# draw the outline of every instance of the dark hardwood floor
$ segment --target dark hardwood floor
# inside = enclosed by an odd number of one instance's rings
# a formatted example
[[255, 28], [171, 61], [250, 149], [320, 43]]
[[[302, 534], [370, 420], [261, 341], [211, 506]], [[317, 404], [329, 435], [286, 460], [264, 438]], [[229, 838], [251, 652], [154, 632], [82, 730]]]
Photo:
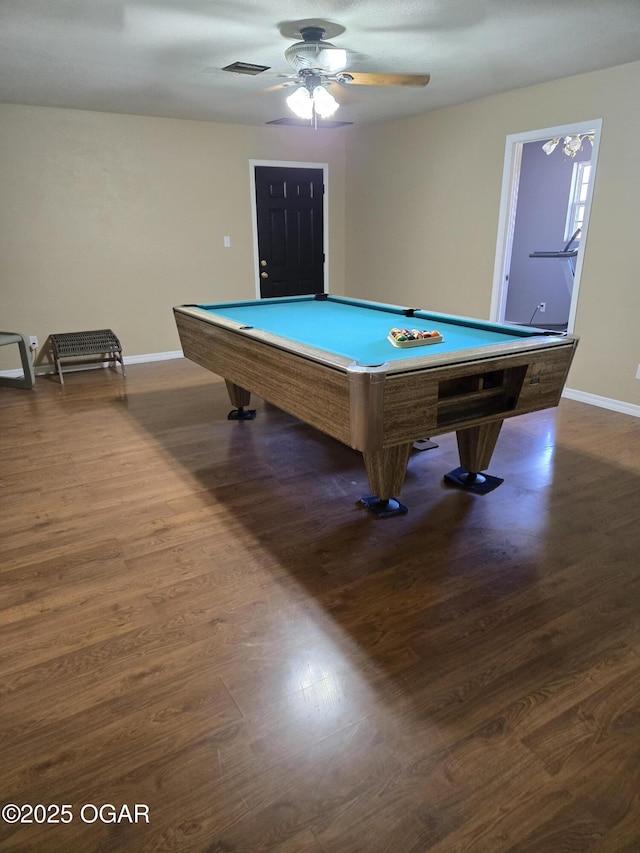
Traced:
[[[496, 492], [479, 497], [445, 486], [441, 476], [458, 464], [455, 436], [440, 436], [436, 449], [412, 455], [403, 495], [409, 515], [378, 521], [356, 502], [368, 489], [360, 455], [258, 400], [255, 422], [227, 422], [229, 406], [223, 382], [186, 361], [128, 366], [126, 379], [108, 369], [68, 373], [63, 388], [53, 378], [39, 377], [35, 391], [0, 389], [0, 801], [5, 803], [70, 805], [71, 823], [46, 824], [37, 808], [29, 825], [0, 821], [1, 851], [210, 851], [214, 853], [403, 853], [475, 851], [638, 853], [640, 844], [640, 420], [563, 399], [560, 408], [506, 422], [490, 470], [506, 480]], [[103, 822], [89, 805], [146, 805], [137, 822]]]

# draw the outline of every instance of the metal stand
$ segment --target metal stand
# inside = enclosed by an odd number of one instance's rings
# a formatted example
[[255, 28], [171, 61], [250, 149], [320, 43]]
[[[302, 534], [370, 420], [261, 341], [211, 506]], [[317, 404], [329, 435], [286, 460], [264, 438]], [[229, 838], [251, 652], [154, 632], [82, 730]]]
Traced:
[[444, 475], [445, 481], [468, 491], [478, 494], [485, 494], [492, 491], [504, 482], [504, 478], [499, 478], [491, 475], [472, 472], [463, 467], [459, 467]]
[[397, 500], [393, 498], [387, 499], [381, 499], [376, 496], [367, 496], [360, 499], [360, 502], [373, 512], [379, 518], [408, 513], [408, 507]]

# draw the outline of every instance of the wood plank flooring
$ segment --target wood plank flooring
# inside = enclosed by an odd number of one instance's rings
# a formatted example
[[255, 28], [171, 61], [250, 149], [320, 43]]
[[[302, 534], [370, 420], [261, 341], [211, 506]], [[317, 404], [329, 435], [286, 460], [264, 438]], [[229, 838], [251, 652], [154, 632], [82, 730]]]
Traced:
[[[0, 803], [69, 805], [74, 819], [65, 824], [0, 822], [0, 851], [279, 853], [557, 853], [638, 853], [640, 844], [640, 420], [563, 399], [559, 409], [516, 418], [503, 427], [490, 470], [506, 482], [489, 496], [473, 496], [444, 485], [442, 475], [458, 465], [455, 435], [439, 436], [437, 449], [412, 454], [402, 497], [411, 509], [405, 517], [377, 520], [356, 502], [368, 488], [361, 456], [257, 399], [255, 422], [229, 422], [225, 383], [186, 360], [128, 366], [126, 380], [111, 369], [67, 373], [64, 388], [53, 378], [39, 377], [35, 391], [0, 388]], [[148, 805], [149, 822], [103, 822], [87, 804]]]

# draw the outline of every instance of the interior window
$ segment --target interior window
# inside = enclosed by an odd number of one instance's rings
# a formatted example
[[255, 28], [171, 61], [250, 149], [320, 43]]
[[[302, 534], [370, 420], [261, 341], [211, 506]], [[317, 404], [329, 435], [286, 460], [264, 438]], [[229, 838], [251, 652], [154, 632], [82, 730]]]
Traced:
[[587, 195], [591, 171], [591, 161], [574, 162], [564, 238], [567, 240], [579, 230], [582, 228], [584, 219]]

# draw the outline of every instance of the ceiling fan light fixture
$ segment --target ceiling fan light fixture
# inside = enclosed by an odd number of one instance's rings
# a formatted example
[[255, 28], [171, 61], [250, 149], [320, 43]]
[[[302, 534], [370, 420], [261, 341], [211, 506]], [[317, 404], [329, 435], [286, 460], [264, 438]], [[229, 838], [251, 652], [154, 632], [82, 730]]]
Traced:
[[337, 48], [328, 49], [323, 47], [318, 54], [318, 62], [321, 68], [331, 73], [335, 73], [346, 68], [348, 62], [346, 50]]
[[289, 47], [285, 52], [285, 57], [294, 70], [310, 69], [315, 68], [330, 72], [336, 72], [345, 68], [347, 64], [347, 51], [336, 47], [327, 42], [299, 42]]
[[300, 86], [290, 95], [286, 99], [287, 104], [292, 111], [300, 118], [305, 119], [311, 119], [313, 115], [313, 109], [314, 105], [310, 94], [306, 87]]
[[307, 26], [300, 29], [303, 40], [288, 47], [285, 52], [285, 57], [294, 70], [299, 71], [306, 69], [319, 69], [330, 73], [334, 73], [344, 69], [348, 65], [347, 50], [335, 47], [332, 43], [322, 40], [326, 30], [318, 26]]
[[337, 110], [339, 105], [335, 98], [323, 86], [317, 86], [313, 91], [313, 103], [317, 114], [324, 118], [330, 118]]
[[299, 118], [313, 120], [314, 114], [324, 118], [329, 118], [337, 111], [339, 104], [327, 89], [320, 85], [313, 86], [309, 81], [306, 85], [302, 85], [286, 98], [287, 105]]

